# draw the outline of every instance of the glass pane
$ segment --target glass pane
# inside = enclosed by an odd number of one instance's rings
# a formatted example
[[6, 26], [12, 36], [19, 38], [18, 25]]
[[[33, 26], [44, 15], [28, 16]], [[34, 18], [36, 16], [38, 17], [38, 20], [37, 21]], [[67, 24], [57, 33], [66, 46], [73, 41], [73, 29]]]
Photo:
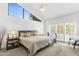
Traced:
[[64, 24], [61, 24], [60, 27], [60, 33], [63, 34], [65, 33], [65, 28]]
[[54, 24], [52, 25], [51, 26], [51, 31], [55, 33], [56, 31], [56, 25]]
[[70, 34], [71, 28], [70, 24], [67, 24], [66, 27], [66, 34]]
[[60, 33], [60, 24], [57, 24], [57, 33]]
[[23, 8], [21, 8], [18, 4], [14, 3], [8, 3], [8, 10], [9, 8], [8, 12], [9, 16], [14, 16], [23, 18]]
[[24, 19], [31, 19], [30, 13], [28, 11], [24, 10]]
[[66, 24], [66, 34], [69, 34], [74, 33], [74, 25], [72, 24]]

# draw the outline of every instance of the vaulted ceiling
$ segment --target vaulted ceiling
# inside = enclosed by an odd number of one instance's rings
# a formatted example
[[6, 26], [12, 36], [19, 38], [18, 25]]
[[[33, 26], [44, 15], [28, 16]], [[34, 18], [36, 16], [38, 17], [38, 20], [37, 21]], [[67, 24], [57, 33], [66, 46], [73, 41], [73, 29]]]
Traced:
[[[41, 3], [19, 3], [20, 7], [21, 6], [32, 14], [41, 19], [46, 20], [53, 19], [53, 18], [61, 16], [66, 15], [73, 13], [79, 12], [79, 3], [43, 3], [45, 4]], [[45, 12], [41, 12], [40, 9], [42, 5], [46, 5], [47, 9]]]

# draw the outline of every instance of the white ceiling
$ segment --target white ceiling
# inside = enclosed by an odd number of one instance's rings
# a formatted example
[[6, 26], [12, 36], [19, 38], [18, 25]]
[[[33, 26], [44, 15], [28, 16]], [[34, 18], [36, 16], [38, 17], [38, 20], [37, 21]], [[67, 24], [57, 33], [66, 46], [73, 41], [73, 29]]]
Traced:
[[41, 19], [47, 20], [52, 19], [56, 17], [57, 17], [70, 14], [72, 13], [79, 12], [79, 3], [44, 3], [45, 5], [47, 5], [47, 9], [49, 9], [45, 12], [41, 12], [40, 9], [40, 8], [43, 4], [43, 3], [20, 3], [18, 4], [21, 6], [32, 14]]

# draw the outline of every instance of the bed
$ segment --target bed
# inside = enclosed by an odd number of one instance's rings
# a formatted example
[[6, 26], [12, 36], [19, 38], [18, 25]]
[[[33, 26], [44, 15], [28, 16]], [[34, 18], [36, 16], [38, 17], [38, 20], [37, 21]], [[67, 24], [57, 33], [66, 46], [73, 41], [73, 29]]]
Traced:
[[37, 35], [37, 32], [35, 31], [19, 31], [19, 36], [20, 44], [21, 44], [27, 48], [30, 53], [29, 54], [29, 55], [33, 55], [39, 50], [47, 46], [52, 44], [53, 42], [53, 38], [45, 36]]

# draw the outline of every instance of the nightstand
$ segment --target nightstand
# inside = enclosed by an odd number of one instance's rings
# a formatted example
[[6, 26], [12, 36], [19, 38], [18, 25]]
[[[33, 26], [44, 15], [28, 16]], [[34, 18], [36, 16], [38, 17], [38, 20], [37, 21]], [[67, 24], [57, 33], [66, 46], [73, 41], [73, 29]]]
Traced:
[[6, 49], [8, 50], [19, 47], [20, 46], [19, 43], [19, 38], [7, 38], [7, 44]]

